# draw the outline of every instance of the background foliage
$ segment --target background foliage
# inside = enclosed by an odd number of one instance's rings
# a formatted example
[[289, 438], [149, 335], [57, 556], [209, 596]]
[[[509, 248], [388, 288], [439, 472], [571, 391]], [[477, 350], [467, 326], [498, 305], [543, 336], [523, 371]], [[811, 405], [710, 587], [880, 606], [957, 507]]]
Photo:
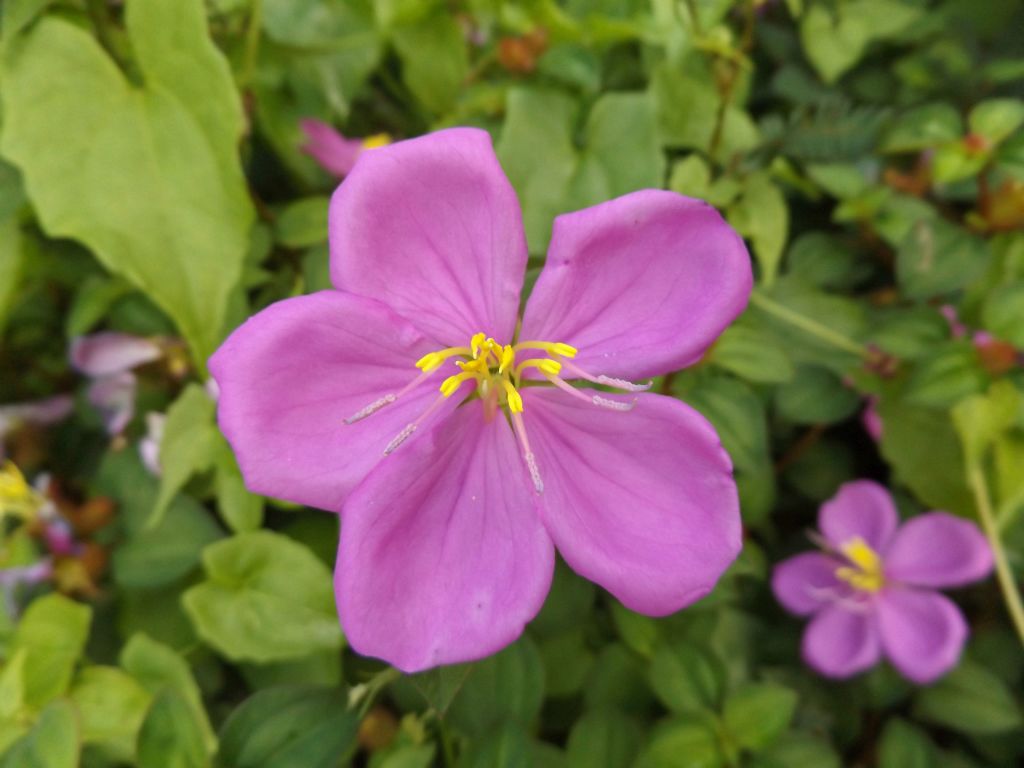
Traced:
[[[957, 595], [974, 631], [961, 666], [938, 684], [918, 690], [884, 667], [847, 683], [823, 681], [800, 664], [798, 622], [785, 616], [766, 588], [770, 564], [803, 547], [818, 505], [844, 481], [866, 475], [891, 483], [904, 511], [940, 508], [980, 519], [1007, 558], [1004, 591], [1024, 567], [1024, 129], [1024, 7], [1016, 0], [450, 0], [3, 0], [0, 20], [0, 403], [77, 391], [74, 415], [49, 431], [27, 428], [8, 436], [9, 455], [29, 477], [51, 472], [50, 490], [86, 552], [47, 584], [19, 590], [0, 619], [0, 766], [285, 767], [534, 766], [560, 768], [1013, 766], [1024, 758], [1020, 697], [1024, 658], [995, 579]], [[713, 594], [686, 612], [657, 621], [634, 614], [560, 565], [548, 603], [521, 641], [488, 661], [407, 678], [346, 651], [335, 615], [330, 574], [338, 532], [335, 517], [247, 495], [204, 390], [205, 359], [232, 327], [273, 300], [327, 287], [325, 202], [335, 183], [299, 150], [303, 117], [332, 121], [350, 135], [413, 136], [438, 127], [468, 123], [489, 129], [523, 206], [534, 269], [541, 265], [553, 216], [642, 187], [664, 187], [710, 200], [749, 241], [759, 277], [752, 305], [699, 365], [657, 383], [710, 417], [735, 461], [746, 526], [745, 552]], [[110, 441], [67, 360], [70, 339], [102, 328], [185, 341], [140, 371], [138, 414], [124, 435]], [[135, 449], [148, 411], [167, 411], [159, 480], [146, 471]], [[30, 529], [6, 527], [0, 568], [32, 563], [43, 551]], [[884, 429], [876, 445], [857, 418], [870, 400]], [[941, 307], [952, 306], [967, 330], [954, 333]]]

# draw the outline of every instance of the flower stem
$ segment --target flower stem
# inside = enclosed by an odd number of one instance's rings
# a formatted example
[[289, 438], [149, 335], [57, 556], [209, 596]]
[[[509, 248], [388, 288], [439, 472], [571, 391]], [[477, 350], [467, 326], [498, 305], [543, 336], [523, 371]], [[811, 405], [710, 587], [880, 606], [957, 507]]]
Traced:
[[239, 79], [239, 87], [243, 90], [250, 87], [254, 79], [262, 33], [262, 0], [253, 0], [245, 36], [245, 44], [242, 70]]
[[1024, 645], [1024, 605], [1006, 556], [993, 514], [987, 484], [981, 466], [976, 464], [968, 467], [967, 474], [981, 523], [993, 553], [997, 578], [1001, 588], [1006, 606], [1020, 640]]
[[871, 352], [867, 347], [813, 319], [792, 310], [756, 290], [751, 296], [750, 303], [754, 306], [827, 343], [837, 348], [866, 359], [871, 359]]

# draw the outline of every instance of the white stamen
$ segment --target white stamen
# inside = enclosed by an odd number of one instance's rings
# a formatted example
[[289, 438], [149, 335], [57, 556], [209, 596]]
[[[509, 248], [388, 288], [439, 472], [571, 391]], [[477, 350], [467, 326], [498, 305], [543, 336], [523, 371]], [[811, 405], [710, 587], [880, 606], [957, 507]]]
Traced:
[[538, 469], [533, 452], [528, 452], [523, 455], [537, 494], [541, 494], [544, 490], [544, 485]]
[[597, 395], [593, 395], [592, 400], [593, 404], [598, 406], [620, 411], [630, 411], [635, 407], [636, 403], [635, 399], [631, 402], [623, 402], [614, 400]]
[[653, 385], [653, 380], [643, 384], [638, 384], [619, 378], [611, 377], [604, 374], [594, 376], [566, 358], [559, 356], [558, 360], [562, 363], [563, 367], [572, 372], [581, 378], [594, 383], [632, 392], [640, 392], [649, 390]]
[[611, 377], [602, 374], [596, 377], [596, 383], [632, 392], [641, 392], [649, 390], [653, 384], [653, 380], [643, 384], [637, 384], [623, 379]]
[[382, 408], [397, 401], [397, 396], [393, 394], [388, 394], [364, 407], [351, 416], [345, 419], [344, 422], [350, 425], [359, 421], [371, 415]]
[[384, 450], [384, 455], [389, 455], [395, 450], [417, 430], [417, 423], [410, 423], [388, 444]]

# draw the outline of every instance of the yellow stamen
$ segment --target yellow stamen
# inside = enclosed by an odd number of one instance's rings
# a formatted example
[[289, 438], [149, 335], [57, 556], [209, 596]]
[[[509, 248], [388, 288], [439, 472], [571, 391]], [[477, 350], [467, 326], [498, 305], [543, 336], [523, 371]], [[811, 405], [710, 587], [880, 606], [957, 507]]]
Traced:
[[470, 353], [470, 349], [465, 347], [453, 347], [446, 349], [428, 353], [418, 360], [415, 365], [425, 372], [432, 372], [442, 365], [449, 358], [455, 356], [468, 356]]
[[364, 138], [362, 141], [362, 149], [365, 150], [373, 149], [388, 145], [391, 143], [391, 136], [386, 133], [379, 133]]
[[882, 571], [882, 561], [878, 554], [860, 536], [855, 536], [840, 546], [840, 551], [850, 562], [853, 566], [843, 566], [837, 569], [835, 573], [836, 577], [860, 591], [877, 592], [884, 586], [884, 577]]
[[564, 343], [558, 342], [530, 341], [526, 341], [517, 343], [514, 348], [517, 351], [524, 349], [531, 349], [540, 350], [546, 352], [550, 355], [556, 355], [568, 358], [574, 358], [578, 352], [576, 348]]
[[543, 373], [552, 376], [556, 376], [561, 372], [562, 364], [549, 358], [535, 358], [521, 362], [515, 369], [515, 377], [521, 377], [523, 370], [529, 367], [535, 367]]
[[512, 346], [506, 345], [502, 348], [498, 372], [499, 374], [504, 373], [514, 362], [515, 356], [515, 352]]
[[523, 412], [523, 403], [522, 398], [518, 391], [509, 380], [505, 379], [501, 382], [506, 393], [506, 397], [510, 412], [514, 414]]
[[440, 389], [441, 393], [446, 397], [450, 397], [460, 386], [463, 382], [477, 378], [477, 373], [472, 371], [465, 372], [453, 375], [445, 379], [442, 383]]

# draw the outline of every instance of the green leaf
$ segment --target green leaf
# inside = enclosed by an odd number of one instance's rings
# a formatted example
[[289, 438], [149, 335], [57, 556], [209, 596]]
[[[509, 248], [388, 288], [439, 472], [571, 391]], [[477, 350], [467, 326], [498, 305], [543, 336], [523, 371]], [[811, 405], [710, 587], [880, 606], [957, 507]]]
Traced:
[[713, 723], [705, 720], [676, 719], [663, 724], [656, 729], [649, 742], [634, 765], [634, 768], [717, 768], [725, 764]]
[[973, 108], [968, 116], [968, 124], [971, 132], [984, 137], [993, 144], [998, 144], [1018, 129], [1024, 122], [1024, 102], [1017, 99], [990, 99], [980, 102]]
[[82, 742], [100, 746], [105, 753], [120, 761], [131, 762], [135, 755], [136, 738], [152, 699], [151, 694], [130, 675], [115, 667], [95, 666], [84, 669], [77, 679], [68, 696], [78, 710]]
[[827, 742], [815, 737], [799, 733], [788, 733], [783, 735], [766, 749], [757, 754], [751, 764], [752, 768], [841, 768], [840, 759], [836, 752]]
[[6, 42], [12, 39], [40, 15], [53, 0], [6, 0], [2, 7], [0, 17], [0, 39]]
[[216, 762], [218, 768], [283, 768], [290, 765], [299, 768], [334, 768], [355, 746], [358, 721], [354, 713], [347, 712], [345, 695], [341, 690], [314, 686], [282, 686], [257, 692], [243, 702], [228, 718], [220, 733], [220, 746]]
[[16, 296], [24, 261], [21, 232], [16, 218], [12, 216], [0, 221], [0, 333], [3, 332], [7, 317]]
[[537, 649], [528, 638], [524, 637], [498, 654], [477, 663], [462, 688], [449, 707], [448, 716], [452, 724], [472, 736], [483, 734], [509, 718], [525, 726], [529, 725], [539, 712], [544, 695], [543, 666]]
[[274, 223], [275, 240], [282, 245], [291, 248], [303, 248], [327, 242], [327, 220], [329, 197], [317, 196], [297, 200], [286, 206]]
[[977, 393], [985, 386], [988, 376], [980, 366], [974, 346], [965, 341], [936, 347], [926, 356], [918, 360], [904, 392], [906, 400], [916, 405], [941, 409], [949, 407], [964, 397]]
[[268, 531], [252, 531], [212, 544], [203, 551], [203, 559], [207, 580], [187, 591], [183, 598], [186, 611], [202, 639], [233, 661], [267, 662], [295, 658], [320, 650], [341, 648], [343, 640], [337, 617], [331, 573], [307, 548], [284, 536]]
[[233, 452], [226, 440], [219, 439], [215, 455], [216, 470], [215, 489], [218, 506], [221, 515], [233, 532], [240, 533], [259, 529], [263, 520], [264, 505], [262, 497], [248, 491]]
[[555, 698], [564, 698], [579, 692], [594, 661], [594, 655], [587, 646], [583, 629], [579, 627], [546, 638], [538, 645], [544, 669], [544, 680], [546, 695]]
[[649, 669], [648, 680], [655, 694], [668, 709], [677, 714], [685, 714], [716, 709], [722, 693], [725, 680], [725, 672], [714, 657], [696, 645], [686, 642], [677, 642], [669, 646], [664, 646], [655, 653]]
[[986, 394], [967, 398], [954, 407], [952, 413], [953, 423], [963, 444], [965, 457], [969, 465], [976, 465], [981, 463], [986, 453], [1000, 437], [1016, 423], [1021, 415], [1024, 399], [1011, 381], [1003, 380], [994, 383]]
[[0, 768], [77, 768], [79, 755], [78, 732], [74, 709], [70, 704], [64, 701], [55, 701], [44, 710], [30, 732], [13, 744], [0, 760]]
[[878, 411], [883, 424], [883, 432], [880, 447], [883, 456], [892, 467], [899, 481], [907, 485], [928, 508], [945, 510], [962, 515], [970, 515], [974, 508], [973, 497], [964, 480], [964, 463], [960, 445], [948, 414], [928, 408], [915, 407], [893, 397], [883, 396], [878, 405]]
[[465, 36], [455, 17], [442, 8], [411, 25], [404, 25], [393, 30], [392, 42], [402, 63], [403, 80], [417, 99], [432, 112], [438, 115], [446, 114], [452, 109], [468, 71], [468, 58]]
[[38, 709], [68, 690], [74, 668], [83, 650], [88, 636], [92, 613], [91, 609], [58, 594], [50, 594], [33, 601], [25, 612], [17, 626], [7, 654], [12, 655], [24, 648], [26, 658], [23, 673], [25, 703]]
[[[505, 723], [497, 730], [481, 738], [475, 739], [468, 752], [465, 764], [471, 768], [533, 768], [531, 757], [529, 740], [521, 725], [511, 721]], [[429, 766], [429, 762], [423, 764], [425, 768]]]
[[669, 189], [683, 195], [704, 199], [709, 198], [711, 183], [711, 170], [706, 161], [697, 153], [692, 153], [673, 165], [669, 181]]
[[596, 589], [592, 583], [573, 572], [563, 561], [559, 560], [556, 564], [552, 585], [541, 611], [530, 625], [531, 633], [541, 637], [562, 632], [578, 626], [587, 620], [591, 613], [596, 597]]
[[900, 718], [891, 718], [887, 722], [880, 738], [878, 768], [933, 768], [936, 764], [935, 748], [925, 732], [921, 729]]
[[1020, 706], [1004, 680], [978, 663], [964, 658], [959, 666], [933, 686], [919, 690], [915, 698], [913, 710], [915, 717], [962, 733], [979, 735], [1005, 733], [1020, 728], [1022, 723]]
[[569, 768], [629, 768], [643, 743], [643, 731], [635, 720], [613, 710], [585, 712], [574, 724], [568, 738], [567, 751]]
[[155, 528], [162, 521], [170, 503], [192, 475], [206, 470], [212, 465], [218, 432], [214, 423], [215, 403], [202, 386], [193, 383], [188, 385], [168, 410], [160, 450], [160, 464], [162, 471], [159, 493], [147, 527]]
[[474, 664], [459, 664], [439, 667], [410, 676], [406, 678], [417, 690], [430, 707], [443, 716], [474, 669]]
[[727, 370], [746, 380], [756, 383], [783, 383], [792, 379], [795, 374], [795, 369], [786, 352], [776, 339], [764, 326], [746, 323], [741, 320], [726, 329], [712, 348], [706, 359], [711, 363]]
[[616, 600], [610, 603], [611, 617], [618, 633], [626, 645], [642, 656], [649, 658], [653, 655], [661, 635], [658, 622], [651, 617], [637, 613], [626, 608]]
[[1016, 281], [997, 288], [986, 297], [982, 315], [985, 328], [997, 337], [1008, 342], [1018, 349], [1024, 348], [1024, 281]]
[[156, 695], [139, 732], [137, 751], [137, 764], [139, 768], [208, 768], [210, 762], [208, 758], [201, 725], [196, 718], [194, 710], [180, 693], [169, 687]]
[[83, 335], [92, 330], [108, 313], [116, 302], [132, 290], [131, 285], [119, 278], [112, 278], [104, 275], [91, 277], [84, 281], [75, 292], [73, 303], [67, 314], [65, 322], [65, 334], [70, 338]]
[[782, 417], [797, 424], [827, 424], [843, 420], [855, 412], [861, 403], [859, 395], [852, 389], [844, 384], [840, 377], [821, 367], [800, 366], [795, 377], [789, 382], [776, 389], [776, 405]]
[[893, 0], [851, 0], [837, 6], [835, 13], [826, 5], [812, 3], [801, 18], [800, 37], [805, 51], [812, 64], [826, 82], [832, 83], [859, 61], [872, 41], [893, 37], [912, 25], [921, 16], [921, 9]]
[[945, 143], [958, 140], [963, 135], [963, 121], [958, 110], [944, 101], [919, 106], [908, 110], [894, 120], [882, 140], [880, 150], [884, 152], [914, 152], [938, 146]]
[[788, 235], [789, 223], [789, 213], [785, 197], [766, 171], [752, 175], [745, 181], [742, 198], [728, 210], [728, 219], [740, 233], [751, 240], [760, 270], [761, 282], [766, 286], [772, 285], [776, 276]]
[[221, 339], [229, 296], [240, 278], [253, 213], [235, 148], [243, 127], [241, 108], [226, 61], [207, 36], [204, 4], [198, 0], [129, 0], [125, 17], [129, 37], [145, 86], [139, 89], [130, 84], [89, 33], [63, 20], [46, 18], [8, 48], [4, 61], [4, 123], [0, 151], [22, 170], [26, 187], [47, 232], [53, 236], [74, 238], [89, 247], [106, 267], [141, 289], [175, 320], [190, 345], [199, 369]]
[[910, 298], [928, 298], [953, 292], [967, 286], [983, 273], [990, 257], [990, 250], [986, 241], [943, 219], [920, 220], [907, 235], [900, 247], [897, 256], [897, 278], [901, 287]]
[[122, 649], [120, 655], [120, 664], [151, 694], [156, 694], [166, 687], [178, 692], [188, 704], [201, 728], [207, 749], [211, 751], [216, 747], [216, 738], [203, 704], [201, 693], [188, 664], [181, 656], [169, 647], [150, 638], [144, 634], [140, 633], [132, 636]]
[[798, 696], [793, 690], [774, 683], [752, 683], [745, 684], [731, 694], [725, 701], [723, 712], [724, 725], [737, 744], [743, 748], [758, 751], [770, 745], [788, 728], [795, 712]]

